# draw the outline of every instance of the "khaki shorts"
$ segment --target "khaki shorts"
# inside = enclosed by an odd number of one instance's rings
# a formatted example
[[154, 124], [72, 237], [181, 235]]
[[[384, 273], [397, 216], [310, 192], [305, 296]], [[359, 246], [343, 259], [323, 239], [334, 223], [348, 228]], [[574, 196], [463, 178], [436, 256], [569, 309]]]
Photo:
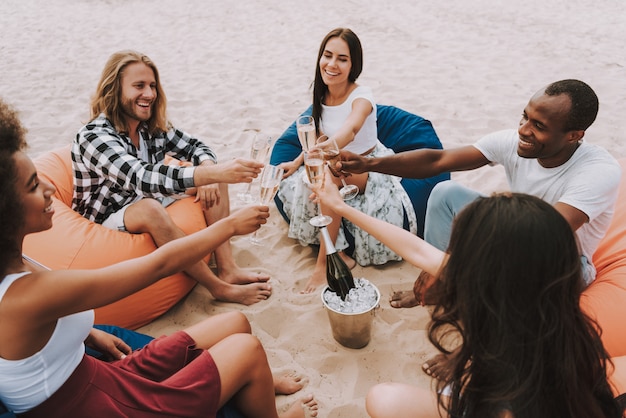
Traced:
[[[128, 207], [142, 199], [143, 198], [138, 198], [138, 199], [126, 205], [116, 212], [113, 213], [102, 222], [102, 225], [110, 229], [127, 232], [124, 221], [124, 216], [125, 212]], [[169, 196], [162, 198], [154, 199], [159, 200], [164, 208], [168, 207], [170, 205], [176, 201], [184, 197], [188, 197], [188, 195], [178, 195], [174, 196]]]

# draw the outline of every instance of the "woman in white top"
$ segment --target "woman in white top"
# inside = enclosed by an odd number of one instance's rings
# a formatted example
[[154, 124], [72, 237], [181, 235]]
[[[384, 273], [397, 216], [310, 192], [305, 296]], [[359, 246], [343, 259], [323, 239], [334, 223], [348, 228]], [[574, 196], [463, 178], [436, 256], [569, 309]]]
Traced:
[[[143, 418], [163, 416], [192, 417], [210, 417], [230, 399], [245, 416], [277, 418], [271, 373], [264, 350], [257, 338], [250, 334], [250, 325], [244, 315], [236, 311], [211, 317], [182, 331], [156, 339], [141, 350], [121, 356], [111, 364], [85, 355], [84, 341], [88, 341], [93, 347], [116, 351], [107, 340], [93, 331], [93, 309], [114, 302], [196, 262], [232, 236], [250, 233], [266, 222], [269, 208], [257, 205], [245, 208], [199, 232], [167, 243], [148, 255], [99, 269], [50, 271], [33, 269], [24, 263], [22, 256], [23, 239], [28, 234], [46, 230], [52, 226], [54, 186], [39, 178], [34, 165], [25, 152], [24, 130], [13, 109], [0, 101], [0, 246], [0, 400], [15, 412], [25, 417], [49, 417], [88, 416], [92, 417], [129, 416]], [[305, 417], [302, 405], [316, 416], [317, 402], [310, 396], [294, 404], [282, 417]]]
[[[378, 156], [394, 153], [381, 144], [377, 137], [376, 104], [370, 88], [357, 84], [356, 80], [362, 71], [363, 57], [360, 39], [348, 28], [337, 28], [328, 33], [323, 40], [319, 50], [314, 80], [312, 114], [315, 121], [318, 137], [324, 134], [335, 140], [340, 148], [364, 155]], [[289, 237], [296, 239], [303, 245], [320, 244], [320, 249], [313, 274], [302, 291], [309, 294], [325, 282], [326, 261], [324, 244], [319, 240], [317, 228], [309, 224], [309, 220], [316, 214], [316, 206], [309, 198], [311, 191], [304, 179], [303, 158], [303, 153], [293, 161], [281, 164], [285, 171], [285, 178], [277, 194], [290, 221]], [[416, 217], [408, 196], [400, 184], [400, 178], [378, 173], [364, 173], [347, 177], [345, 182], [357, 185], [360, 191], [359, 195], [347, 203], [352, 206], [372, 216], [401, 227], [406, 224], [413, 234], [417, 231]], [[332, 217], [333, 221], [327, 228], [348, 267], [354, 267], [357, 262], [361, 265], [378, 265], [401, 258], [382, 243], [322, 205], [322, 212]], [[349, 246], [341, 226], [343, 220], [348, 231], [354, 238], [354, 251], [352, 259], [342, 251]], [[339, 177], [334, 181], [339, 184]]]

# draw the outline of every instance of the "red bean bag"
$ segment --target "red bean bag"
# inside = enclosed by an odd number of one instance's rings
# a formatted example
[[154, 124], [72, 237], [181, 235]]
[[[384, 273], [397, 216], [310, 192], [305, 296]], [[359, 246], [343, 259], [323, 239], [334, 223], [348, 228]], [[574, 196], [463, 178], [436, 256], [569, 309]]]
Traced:
[[626, 158], [619, 161], [622, 167], [622, 180], [613, 218], [607, 233], [599, 245], [593, 259], [594, 264], [597, 269], [597, 278], [582, 294], [580, 303], [583, 310], [598, 322], [601, 328], [603, 342], [610, 355], [614, 357], [626, 355], [626, 198]]
[[[26, 236], [23, 249], [24, 254], [53, 269], [82, 269], [97, 268], [144, 255], [153, 251], [156, 247], [149, 234], [131, 234], [112, 230], [90, 221], [71, 209], [73, 181], [70, 151], [70, 146], [44, 153], [34, 161], [39, 177], [53, 183], [57, 190], [53, 198], [55, 213], [53, 217], [53, 227], [49, 230]], [[110, 324], [132, 329], [136, 329], [147, 324], [164, 313], [190, 292], [196, 282], [182, 272], [168, 277], [142, 290], [119, 301], [95, 310], [95, 323]], [[167, 210], [180, 228], [188, 234], [206, 227], [205, 219], [199, 205], [193, 203], [193, 198], [185, 198], [169, 206]]]

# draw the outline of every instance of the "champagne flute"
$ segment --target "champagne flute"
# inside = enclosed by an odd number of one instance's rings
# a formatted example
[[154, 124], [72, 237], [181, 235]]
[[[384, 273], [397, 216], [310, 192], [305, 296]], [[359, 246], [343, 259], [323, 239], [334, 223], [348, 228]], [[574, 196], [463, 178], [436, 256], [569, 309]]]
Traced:
[[340, 149], [335, 139], [334, 138], [330, 138], [326, 135], [321, 135], [316, 142], [316, 146], [322, 149], [324, 157], [332, 172], [335, 176], [339, 177], [343, 186], [339, 191], [340, 194], [343, 200], [350, 200], [357, 196], [359, 192], [358, 186], [346, 183], [343, 176], [337, 175], [335, 170], [336, 164], [339, 160]]
[[[265, 163], [267, 157], [269, 153], [271, 147], [272, 139], [270, 136], [260, 133], [256, 133], [253, 139], [252, 144], [250, 150], [250, 158], [256, 161], [260, 162]], [[249, 182], [245, 191], [245, 192], [238, 194], [239, 200], [244, 202], [249, 203], [253, 200], [251, 193], [252, 182]]]
[[312, 116], [300, 116], [296, 121], [297, 131], [298, 137], [302, 147], [303, 151], [307, 151], [315, 146], [316, 138], [316, 131], [315, 122]]
[[[324, 160], [323, 151], [318, 148], [313, 148], [304, 152], [304, 162], [306, 171], [309, 181], [312, 185], [318, 185], [323, 183], [324, 179]], [[322, 214], [321, 206], [318, 201], [318, 210], [319, 214], [309, 220], [310, 224], [317, 227], [326, 226], [332, 222], [332, 217]]]
[[[268, 205], [272, 200], [277, 192], [284, 173], [284, 169], [269, 164], [264, 167], [260, 177], [260, 181], [259, 204], [264, 205]], [[258, 245], [262, 245], [262, 239], [257, 236], [258, 228], [250, 237], [249, 239], [252, 244]]]

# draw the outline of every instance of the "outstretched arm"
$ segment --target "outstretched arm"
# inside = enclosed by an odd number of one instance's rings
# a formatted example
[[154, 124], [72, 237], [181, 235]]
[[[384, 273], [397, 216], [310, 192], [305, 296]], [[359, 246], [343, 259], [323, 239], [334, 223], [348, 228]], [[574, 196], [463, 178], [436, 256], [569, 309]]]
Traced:
[[341, 161], [338, 165], [339, 169], [345, 173], [361, 173], [371, 171], [407, 178], [428, 178], [446, 172], [476, 169], [489, 163], [486, 157], [476, 148], [470, 145], [454, 149], [422, 149], [402, 152], [392, 155], [374, 158], [365, 157], [346, 151], [341, 151]]
[[194, 172], [193, 181], [195, 186], [200, 186], [217, 183], [226, 183], [230, 184], [239, 183], [250, 183], [253, 179], [257, 177], [263, 167], [263, 164], [251, 159], [237, 158], [223, 163], [202, 165], [194, 167]]
[[353, 141], [357, 134], [361, 129], [367, 118], [373, 110], [373, 106], [369, 100], [364, 98], [356, 98], [352, 103], [352, 110], [340, 128], [332, 136], [336, 141], [340, 149], [341, 149]]
[[86, 270], [62, 270], [33, 273], [24, 279], [17, 280], [8, 291], [14, 293], [13, 312], [22, 316], [22, 321], [31, 324], [39, 324], [49, 322], [70, 314], [106, 305], [133, 293], [167, 276], [183, 270], [200, 260], [232, 236], [251, 233], [260, 227], [269, 215], [269, 208], [265, 206], [250, 206], [234, 212], [229, 216], [196, 233], [169, 242], [147, 255], [98, 269]]
[[[72, 146], [72, 158], [74, 162], [75, 170], [81, 171], [82, 175], [77, 180], [77, 188], [86, 188], [94, 181], [93, 176], [109, 179], [125, 189], [134, 191], [140, 195], [152, 197], [182, 192], [189, 188], [216, 183], [232, 183], [251, 182], [261, 171], [263, 164], [251, 159], [237, 158], [213, 165], [211, 158], [206, 158], [194, 167], [167, 165], [163, 163], [150, 164], [133, 155], [127, 151], [124, 142], [116, 135], [100, 135], [85, 133], [81, 131], [78, 136], [78, 141]], [[200, 161], [200, 157], [194, 159]]]
[[330, 208], [338, 214], [347, 219], [376, 238], [413, 265], [422, 269], [433, 275], [437, 274], [445, 258], [445, 253], [429, 244], [417, 236], [401, 228], [365, 214], [347, 205], [340, 196], [336, 185], [332, 182], [330, 173], [326, 173], [324, 187], [315, 187], [315, 193], [322, 204]]

